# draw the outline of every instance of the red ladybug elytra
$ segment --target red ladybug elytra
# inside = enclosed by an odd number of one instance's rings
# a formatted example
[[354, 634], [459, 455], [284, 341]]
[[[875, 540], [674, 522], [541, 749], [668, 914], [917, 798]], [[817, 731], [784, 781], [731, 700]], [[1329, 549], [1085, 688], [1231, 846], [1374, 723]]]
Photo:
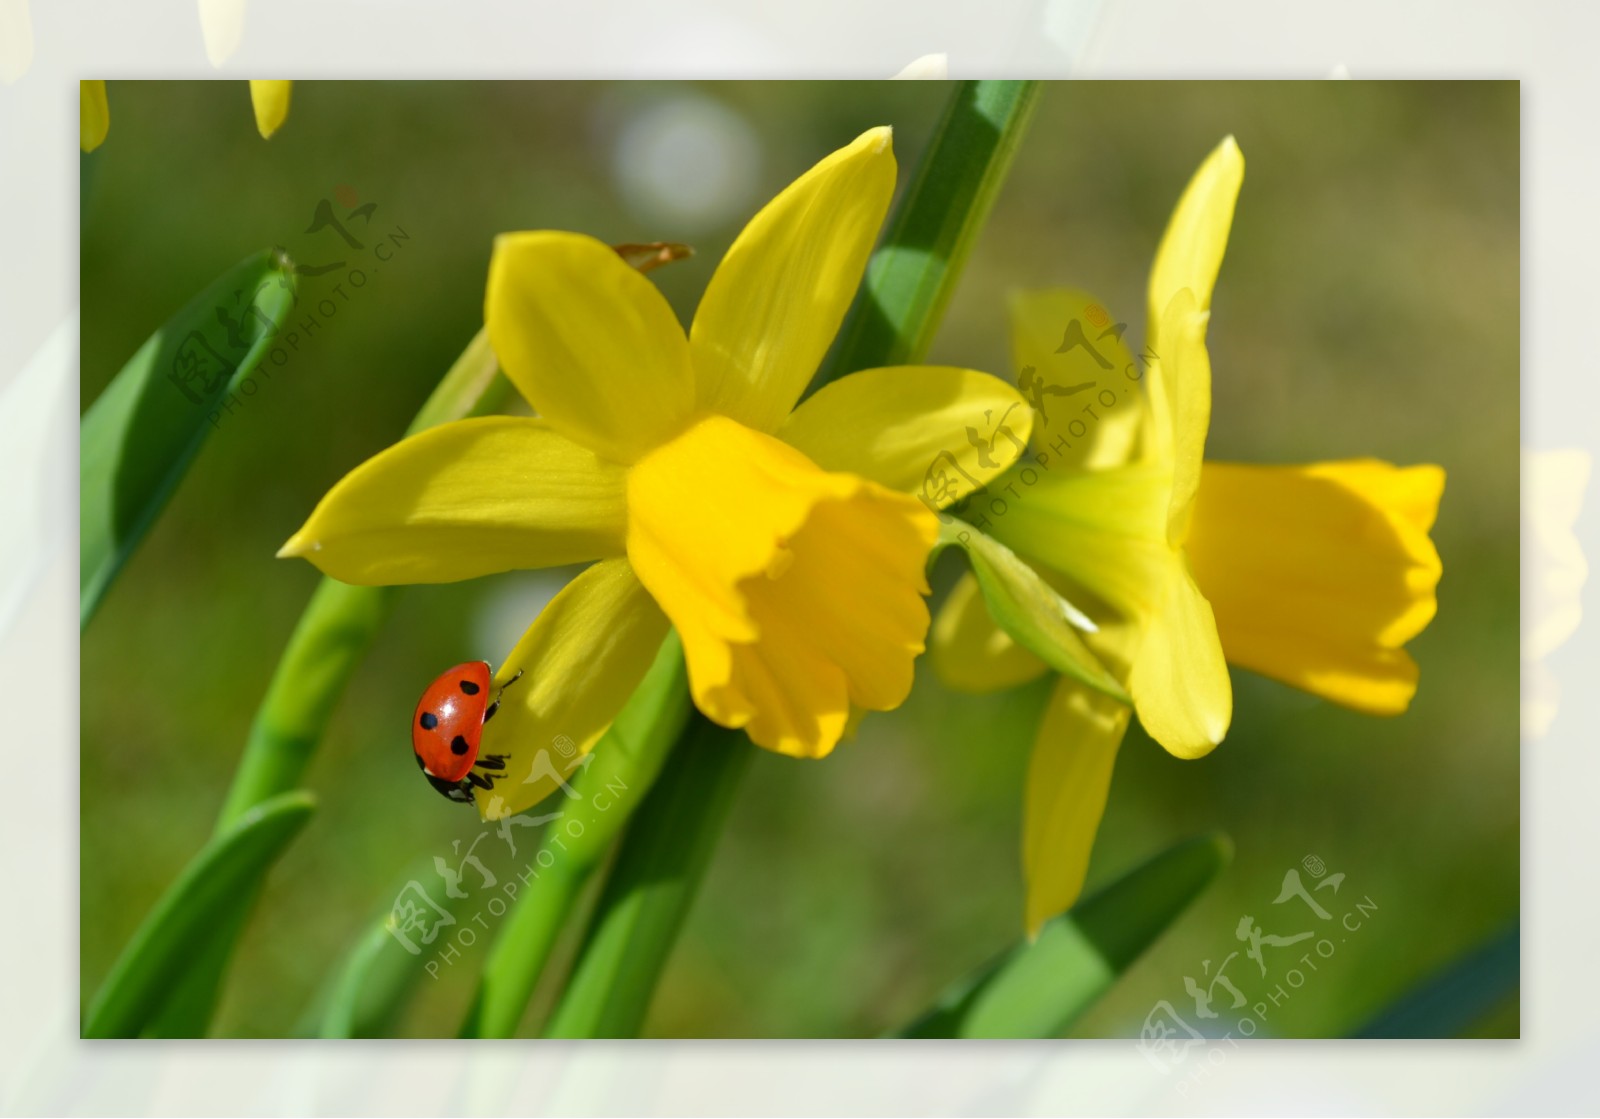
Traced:
[[[499, 693], [491, 704], [487, 696], [492, 683], [491, 667], [484, 661], [459, 664], [437, 677], [424, 692], [415, 711], [411, 732], [416, 762], [435, 789], [452, 801], [472, 803], [474, 787], [489, 790], [505, 765], [505, 756], [478, 754], [483, 726], [499, 709]], [[504, 687], [508, 687], [523, 675], [520, 670]]]

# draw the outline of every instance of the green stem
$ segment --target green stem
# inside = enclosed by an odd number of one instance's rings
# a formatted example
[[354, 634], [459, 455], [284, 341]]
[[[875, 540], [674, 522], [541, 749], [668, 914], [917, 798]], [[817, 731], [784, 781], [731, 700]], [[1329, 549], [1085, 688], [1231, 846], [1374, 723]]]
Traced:
[[841, 329], [830, 363], [813, 387], [860, 369], [919, 362], [925, 355], [971, 249], [992, 208], [1036, 105], [1040, 83], [1029, 81], [967, 81], [956, 88], [915, 179], [890, 220], [885, 240], [869, 263], [862, 290]]
[[[317, 587], [278, 664], [258, 712], [218, 822], [219, 832], [261, 800], [296, 787], [343, 691], [394, 606], [396, 588], [349, 585], [324, 576]], [[506, 380], [496, 376], [497, 364], [485, 331], [480, 330], [426, 401], [407, 430], [408, 436], [438, 424], [497, 409], [510, 389]]]
[[752, 755], [752, 747], [742, 732], [718, 727], [696, 713], [673, 752], [672, 764], [665, 769], [629, 828], [598, 905], [597, 913], [562, 999], [545, 1031], [551, 1038], [623, 1038], [637, 1036], [658, 979], [695, 894]]
[[[617, 860], [591, 924], [573, 974], [547, 1030], [551, 1036], [632, 1036], [642, 1023], [652, 993], [694, 897], [753, 749], [742, 732], [725, 731], [696, 716], [678, 743], [663, 776], [623, 838]], [[925, 354], [965, 261], [1008, 170], [1037, 98], [1036, 82], [980, 81], [959, 83], [911, 187], [898, 205], [828, 362], [813, 383], [813, 389], [855, 370], [917, 360]]]
[[573, 782], [574, 799], [554, 798], [553, 806], [563, 811], [561, 817], [549, 825], [538, 854], [526, 868], [537, 876], [522, 890], [496, 937], [460, 1035], [468, 1037], [514, 1037], [556, 939], [579, 894], [628, 821], [646, 800], [667, 756], [688, 721], [690, 708], [681, 643], [674, 631], [664, 642], [655, 662], [592, 755], [592, 760]]
[[342, 692], [395, 604], [396, 588], [353, 586], [324, 577], [318, 584], [278, 664], [253, 724], [217, 825], [222, 830], [264, 798], [297, 786]]

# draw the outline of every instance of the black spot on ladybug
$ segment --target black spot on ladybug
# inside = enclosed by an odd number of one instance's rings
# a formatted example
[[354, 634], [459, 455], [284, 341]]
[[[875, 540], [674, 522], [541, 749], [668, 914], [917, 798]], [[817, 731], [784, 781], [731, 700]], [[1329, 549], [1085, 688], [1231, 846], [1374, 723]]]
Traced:
[[451, 749], [454, 754], [459, 755], [463, 755], [467, 753], [469, 749], [469, 745], [463, 736], [458, 735], [453, 738], [451, 745]]
[[480, 689], [478, 685], [471, 681], [467, 680], [462, 680], [459, 684], [460, 689], [464, 694], [471, 695], [475, 695], [479, 693]]
[[431, 731], [437, 727], [439, 721], [436, 715], [431, 712], [424, 712], [420, 717], [419, 722], [423, 729]]

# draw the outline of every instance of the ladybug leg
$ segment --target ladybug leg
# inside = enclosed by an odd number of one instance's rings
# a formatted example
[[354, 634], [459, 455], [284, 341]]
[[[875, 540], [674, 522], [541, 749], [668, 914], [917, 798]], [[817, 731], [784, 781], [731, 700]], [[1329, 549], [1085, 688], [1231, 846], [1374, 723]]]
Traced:
[[472, 803], [472, 796], [470, 789], [470, 782], [465, 781], [455, 782], [448, 781], [426, 773], [424, 768], [426, 778], [439, 793], [448, 799], [457, 802]]
[[492, 790], [494, 780], [492, 776], [482, 775], [474, 771], [469, 771], [467, 779], [463, 784], [470, 782], [470, 785], [486, 790]]
[[480, 755], [476, 763], [477, 767], [487, 770], [499, 771], [505, 769], [505, 757], [501, 755]]
[[483, 722], [487, 722], [498, 710], [504, 691], [519, 680], [523, 674], [523, 670], [519, 670], [509, 681], [498, 690], [495, 700], [486, 709]]

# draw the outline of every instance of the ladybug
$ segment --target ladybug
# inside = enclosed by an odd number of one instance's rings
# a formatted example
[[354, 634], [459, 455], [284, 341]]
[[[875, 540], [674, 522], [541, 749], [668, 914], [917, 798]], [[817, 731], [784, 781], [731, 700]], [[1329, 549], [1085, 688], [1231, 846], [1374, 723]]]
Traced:
[[436, 790], [452, 801], [473, 803], [473, 788], [492, 789], [496, 776], [503, 776], [506, 760], [503, 755], [479, 755], [483, 725], [497, 712], [504, 689], [521, 678], [521, 670], [502, 688], [491, 704], [487, 697], [493, 681], [489, 664], [479, 661], [456, 665], [437, 677], [425, 690], [415, 711], [411, 732], [415, 758], [420, 769]]

